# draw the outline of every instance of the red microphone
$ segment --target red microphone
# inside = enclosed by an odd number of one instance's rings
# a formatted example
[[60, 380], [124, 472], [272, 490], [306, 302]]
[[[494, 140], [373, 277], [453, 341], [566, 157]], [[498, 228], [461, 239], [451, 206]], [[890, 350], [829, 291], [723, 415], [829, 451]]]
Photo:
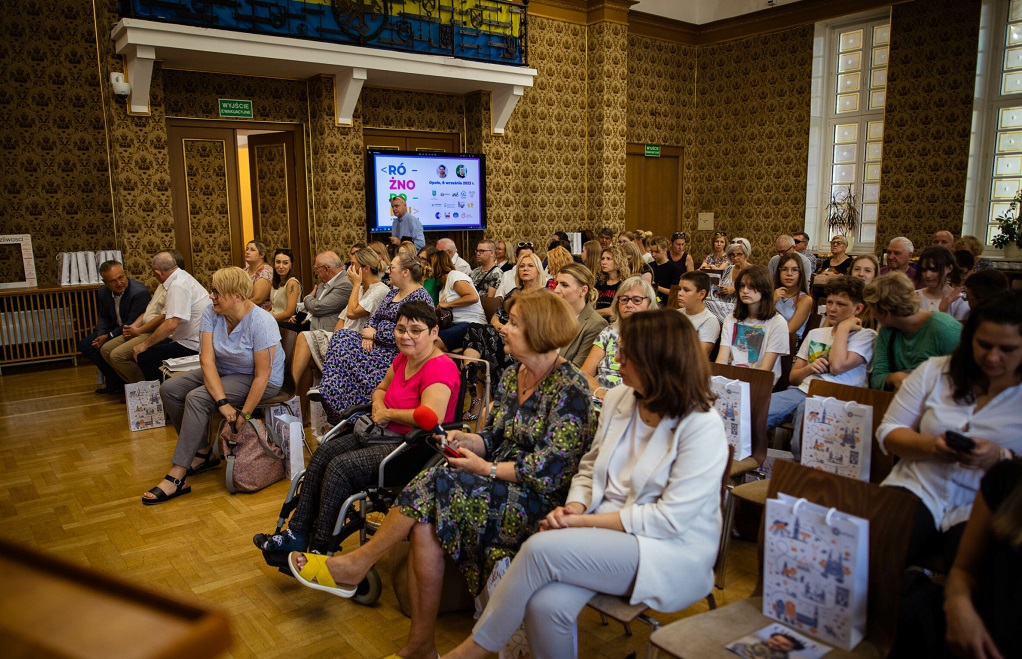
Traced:
[[461, 453], [446, 442], [446, 432], [439, 423], [439, 420], [434, 410], [426, 406], [422, 405], [414, 409], [413, 414], [413, 419], [419, 428], [430, 433], [441, 437], [438, 448], [441, 453], [448, 457], [462, 458]]

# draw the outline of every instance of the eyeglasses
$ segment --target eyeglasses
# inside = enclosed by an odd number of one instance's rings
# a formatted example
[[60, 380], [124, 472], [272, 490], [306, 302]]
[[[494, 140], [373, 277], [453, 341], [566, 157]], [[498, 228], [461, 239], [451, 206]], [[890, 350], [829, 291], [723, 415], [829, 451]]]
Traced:
[[687, 234], [684, 232], [676, 232], [672, 234], [671, 239], [673, 241], [679, 239], [683, 239], [687, 240]]
[[220, 293], [217, 289], [213, 288], [210, 291], [210, 295], [211, 299], [215, 300], [219, 299], [220, 295]]
[[491, 249], [478, 249], [477, 247], [476, 252], [477, 254], [481, 253], [485, 253], [495, 251]]
[[795, 239], [795, 244], [804, 244], [802, 243], [808, 244], [808, 240], [799, 239]]
[[414, 339], [420, 338], [424, 333], [428, 331], [426, 328], [407, 328], [399, 326], [395, 326], [394, 332], [397, 337], [401, 337], [407, 335]]
[[923, 272], [938, 272], [941, 270], [934, 265], [920, 265], [919, 270]]
[[783, 249], [777, 249], [776, 251], [778, 255], [784, 255], [790, 252], [794, 247], [794, 245], [793, 245]]
[[719, 232], [714, 232], [713, 236], [716, 237], [720, 236], [727, 237], [727, 236], [726, 232], [718, 231]]
[[524, 242], [519, 242], [517, 246], [519, 248], [525, 248], [532, 249], [534, 248], [534, 244], [532, 242], [528, 242], [522, 241]]
[[619, 299], [619, 304], [631, 304], [635, 306], [641, 305], [643, 301], [647, 301], [650, 298], [643, 296], [620, 296]]
[[314, 271], [324, 270], [328, 270], [330, 266], [324, 265], [314, 265]]

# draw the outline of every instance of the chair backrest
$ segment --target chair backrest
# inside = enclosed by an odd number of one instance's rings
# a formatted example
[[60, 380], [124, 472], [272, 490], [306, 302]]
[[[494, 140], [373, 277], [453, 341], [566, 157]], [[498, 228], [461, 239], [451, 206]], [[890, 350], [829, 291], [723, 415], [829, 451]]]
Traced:
[[495, 296], [493, 297], [481, 297], [480, 299], [484, 314], [488, 322], [500, 307], [504, 298], [499, 296]]
[[711, 375], [726, 377], [730, 380], [738, 379], [750, 384], [750, 417], [752, 425], [752, 456], [758, 464], [762, 464], [766, 456], [768, 445], [767, 419], [773, 382], [773, 372], [713, 363], [710, 363]]
[[876, 390], [868, 388], [850, 386], [815, 379], [810, 382], [809, 396], [831, 397], [844, 401], [853, 401], [862, 405], [871, 406], [873, 410], [872, 427], [870, 437], [874, 439], [871, 443], [870, 483], [880, 483], [888, 475], [894, 465], [894, 456], [885, 454], [875, 440], [875, 434], [887, 409], [894, 397], [894, 392]]
[[777, 381], [773, 386], [773, 391], [782, 391], [786, 389], [790, 386], [790, 373], [797, 349], [798, 341], [797, 333], [789, 332], [788, 336], [789, 340], [789, 350], [787, 355], [783, 355], [779, 357], [781, 365], [781, 372]]
[[[827, 507], [833, 507], [845, 513], [869, 520], [869, 560], [867, 622], [866, 638], [880, 651], [880, 656], [887, 656], [894, 641], [898, 617], [899, 595], [907, 548], [917, 504], [916, 499], [903, 490], [867, 483], [809, 468], [787, 461], [777, 461], [773, 470], [768, 491], [768, 498], [773, 498], [780, 492]], [[760, 571], [762, 575], [762, 546], [760, 542]], [[761, 591], [762, 578], [756, 590]]]
[[285, 356], [284, 371], [284, 381], [280, 392], [288, 392], [292, 394], [296, 391], [296, 385], [293, 378], [292, 371], [292, 365], [295, 348], [298, 337], [298, 333], [291, 330], [280, 328], [282, 347]]

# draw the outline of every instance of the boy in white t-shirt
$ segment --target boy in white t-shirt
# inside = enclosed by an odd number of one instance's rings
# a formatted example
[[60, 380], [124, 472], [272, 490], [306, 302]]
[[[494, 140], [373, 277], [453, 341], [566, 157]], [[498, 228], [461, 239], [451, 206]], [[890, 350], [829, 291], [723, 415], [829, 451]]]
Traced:
[[684, 273], [681, 277], [677, 294], [680, 312], [691, 321], [696, 330], [705, 355], [709, 356], [720, 335], [721, 329], [721, 324], [710, 310], [705, 307], [704, 300], [712, 285], [710, 278], [704, 271], [691, 271]]
[[790, 374], [791, 388], [772, 394], [767, 423], [769, 431], [788, 420], [793, 420], [794, 428], [791, 449], [796, 459], [800, 459], [800, 433], [804, 406], [811, 381], [817, 378], [836, 383], [860, 387], [868, 387], [868, 365], [872, 358], [876, 331], [863, 328], [858, 315], [862, 312], [864, 283], [859, 279], [848, 276], [837, 276], [829, 280], [825, 287], [826, 303], [826, 316], [830, 326], [811, 330], [799, 349]]

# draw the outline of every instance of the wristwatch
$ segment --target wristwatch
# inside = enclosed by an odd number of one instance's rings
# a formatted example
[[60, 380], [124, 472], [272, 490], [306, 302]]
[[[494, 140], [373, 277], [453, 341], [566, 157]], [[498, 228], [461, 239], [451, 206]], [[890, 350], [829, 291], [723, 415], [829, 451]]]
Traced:
[[239, 415], [246, 420], [246, 421], [251, 419], [253, 414], [249, 413], [244, 413], [244, 412]]
[[223, 407], [224, 406], [229, 404], [229, 401], [225, 398], [223, 398], [216, 401], [215, 404], [218, 409]]
[[497, 462], [492, 462], [491, 465], [490, 472], [489, 476], [491, 480], [497, 480]]

